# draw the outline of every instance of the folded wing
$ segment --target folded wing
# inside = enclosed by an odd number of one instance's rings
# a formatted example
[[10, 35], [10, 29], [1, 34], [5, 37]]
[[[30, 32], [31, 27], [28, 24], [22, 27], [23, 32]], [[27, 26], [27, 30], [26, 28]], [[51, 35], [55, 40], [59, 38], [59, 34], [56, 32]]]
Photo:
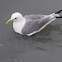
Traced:
[[[42, 16], [42, 18], [38, 18], [33, 15], [35, 17], [31, 17], [31, 14], [30, 17], [28, 15], [26, 19], [27, 20], [25, 25], [22, 30], [22, 34], [24, 34], [24, 35], [32, 33], [39, 30], [40, 29], [47, 23], [51, 20], [50, 17], [43, 18], [46, 16]], [[36, 14], [36, 16], [37, 16], [37, 15]], [[39, 16], [39, 15], [38, 14], [38, 16]], [[34, 18], [36, 19], [33, 19]]]

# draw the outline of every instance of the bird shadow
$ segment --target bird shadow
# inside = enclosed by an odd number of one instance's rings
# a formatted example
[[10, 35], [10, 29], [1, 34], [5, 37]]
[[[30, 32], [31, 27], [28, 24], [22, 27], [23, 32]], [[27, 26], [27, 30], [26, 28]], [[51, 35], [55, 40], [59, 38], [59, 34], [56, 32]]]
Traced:
[[[12, 33], [14, 35], [9, 38], [9, 41], [12, 41], [13, 42], [14, 41], [14, 42], [18, 42], [18, 45], [20, 43], [21, 46], [21, 43], [24, 44], [27, 48], [34, 48], [42, 51], [47, 51], [48, 48], [47, 48], [48, 46], [45, 46], [52, 43], [52, 44], [57, 41], [54, 41], [51, 37], [49, 37], [51, 34], [52, 31], [60, 31], [61, 32], [61, 28], [60, 27], [61, 25], [60, 24], [56, 24], [56, 25], [49, 25], [39, 32], [31, 36], [22, 35], [17, 33], [13, 31]], [[53, 43], [52, 42], [53, 42]]]
[[16, 39], [20, 39], [18, 40], [24, 39], [22, 40], [31, 41], [29, 40], [33, 41], [38, 42], [43, 42], [44, 44], [44, 41], [52, 40], [51, 39], [49, 36], [52, 30], [53, 31], [58, 31], [59, 30], [61, 32], [60, 26], [62, 25], [58, 24], [56, 25], [49, 25], [39, 32], [31, 36], [21, 35], [17, 33], [13, 32]]

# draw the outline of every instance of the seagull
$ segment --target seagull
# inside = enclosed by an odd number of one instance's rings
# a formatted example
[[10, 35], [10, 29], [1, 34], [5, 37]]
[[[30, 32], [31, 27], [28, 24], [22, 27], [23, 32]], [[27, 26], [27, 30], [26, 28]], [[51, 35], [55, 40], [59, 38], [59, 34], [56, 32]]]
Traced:
[[13, 21], [13, 28], [15, 32], [20, 34], [30, 36], [41, 31], [43, 29], [54, 20], [57, 18], [62, 18], [62, 16], [59, 15], [59, 14], [62, 10], [59, 11], [55, 13], [53, 13], [49, 15], [36, 14], [21, 16], [23, 15], [18, 12], [13, 13], [11, 16], [11, 18], [5, 23], [7, 24], [12, 21]]

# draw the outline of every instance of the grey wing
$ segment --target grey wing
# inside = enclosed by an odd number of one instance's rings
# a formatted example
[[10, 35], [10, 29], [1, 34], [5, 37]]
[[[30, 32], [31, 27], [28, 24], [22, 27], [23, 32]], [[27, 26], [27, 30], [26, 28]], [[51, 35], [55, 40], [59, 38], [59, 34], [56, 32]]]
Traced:
[[35, 20], [36, 19], [40, 19], [48, 15], [35, 14], [31, 14], [33, 15], [25, 15], [24, 18], [27, 19]]
[[31, 20], [27, 21], [23, 29], [22, 30], [22, 34], [27, 35], [25, 34], [29, 34], [40, 29], [41, 28], [48, 22], [50, 21], [50, 20], [49, 16], [48, 18], [42, 19], [37, 19], [33, 21], [34, 20]]

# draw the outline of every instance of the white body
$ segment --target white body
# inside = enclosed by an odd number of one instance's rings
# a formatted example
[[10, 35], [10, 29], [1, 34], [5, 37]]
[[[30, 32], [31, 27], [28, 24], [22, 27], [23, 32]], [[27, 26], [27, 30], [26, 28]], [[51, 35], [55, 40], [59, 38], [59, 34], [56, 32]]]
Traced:
[[20, 21], [16, 22], [14, 20], [13, 24], [13, 28], [15, 32], [22, 34], [21, 32], [26, 22], [24, 18]]
[[[20, 34], [22, 34], [22, 30], [26, 22], [25, 18], [23, 17], [21, 18], [19, 18], [18, 21], [13, 21], [13, 27], [14, 31]], [[53, 13], [53, 14], [48, 15], [43, 18], [51, 17], [50, 18], [52, 19], [48, 22], [42, 27], [40, 29], [29, 34], [27, 34], [25, 35], [31, 36], [31, 35], [36, 33], [43, 29], [45, 27], [54, 20], [56, 19], [55, 16], [59, 16], [59, 14], [57, 14]]]

